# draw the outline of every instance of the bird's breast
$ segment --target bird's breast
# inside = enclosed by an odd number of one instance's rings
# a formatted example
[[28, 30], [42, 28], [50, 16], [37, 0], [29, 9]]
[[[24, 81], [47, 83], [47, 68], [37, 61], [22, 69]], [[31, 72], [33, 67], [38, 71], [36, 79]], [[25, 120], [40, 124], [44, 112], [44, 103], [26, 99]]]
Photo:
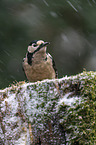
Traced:
[[26, 60], [24, 63], [24, 67], [25, 73], [27, 77], [28, 80], [34, 82], [40, 80], [47, 79], [51, 79], [55, 78], [55, 72], [52, 66], [52, 62], [50, 60], [46, 61], [42, 60], [43, 61], [34, 61], [33, 59], [32, 64], [33, 65], [29, 65]]

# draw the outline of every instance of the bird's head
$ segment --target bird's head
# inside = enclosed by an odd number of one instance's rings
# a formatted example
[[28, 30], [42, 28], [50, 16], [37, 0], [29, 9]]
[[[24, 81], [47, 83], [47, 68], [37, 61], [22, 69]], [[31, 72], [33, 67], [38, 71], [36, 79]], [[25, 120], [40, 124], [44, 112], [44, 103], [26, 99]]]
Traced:
[[28, 52], [30, 53], [34, 53], [39, 51], [40, 50], [44, 49], [46, 52], [46, 48], [49, 43], [50, 42], [45, 42], [42, 40], [35, 40], [31, 42], [28, 47]]

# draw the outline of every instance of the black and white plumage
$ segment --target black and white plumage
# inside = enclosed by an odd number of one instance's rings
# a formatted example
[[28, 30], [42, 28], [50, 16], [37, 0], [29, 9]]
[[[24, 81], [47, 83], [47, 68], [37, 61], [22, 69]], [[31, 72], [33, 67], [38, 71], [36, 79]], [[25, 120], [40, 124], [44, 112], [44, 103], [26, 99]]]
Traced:
[[45, 42], [42, 40], [35, 40], [33, 41], [29, 44], [27, 54], [26, 52], [26, 57], [24, 59], [23, 64], [23, 68], [25, 73], [28, 80], [32, 82], [40, 81], [46, 79], [54, 79], [58, 77], [57, 69], [56, 68], [55, 63], [52, 57], [49, 53], [46, 52], [47, 46], [49, 43], [50, 42]]

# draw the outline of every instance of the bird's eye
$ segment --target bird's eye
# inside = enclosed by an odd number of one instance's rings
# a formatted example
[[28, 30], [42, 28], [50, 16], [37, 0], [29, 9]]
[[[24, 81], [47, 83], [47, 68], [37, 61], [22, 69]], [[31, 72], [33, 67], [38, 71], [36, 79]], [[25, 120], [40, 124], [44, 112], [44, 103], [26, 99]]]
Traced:
[[36, 45], [38, 44], [33, 44], [34, 47], [38, 46]]

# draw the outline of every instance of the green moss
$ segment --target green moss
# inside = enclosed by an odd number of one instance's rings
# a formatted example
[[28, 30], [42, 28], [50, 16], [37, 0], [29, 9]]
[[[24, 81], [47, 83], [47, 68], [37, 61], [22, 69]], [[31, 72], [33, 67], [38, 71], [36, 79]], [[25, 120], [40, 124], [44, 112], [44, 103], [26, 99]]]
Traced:
[[81, 74], [77, 75], [77, 78], [73, 81], [76, 83], [78, 83], [79, 80], [77, 79], [80, 79], [80, 85], [79, 87], [80, 95], [78, 96], [81, 100], [80, 104], [78, 100], [72, 105], [74, 106], [67, 106], [61, 105], [59, 109], [60, 109], [59, 113], [64, 111], [64, 116], [61, 115], [60, 118], [63, 118], [63, 122], [62, 124], [65, 129], [67, 134], [69, 134], [69, 139], [68, 143], [71, 144], [73, 144], [78, 141], [80, 145], [88, 145], [88, 144], [92, 145], [96, 143], [96, 123], [95, 125], [96, 117], [96, 73], [92, 72], [84, 72]]
[[[96, 112], [95, 114], [96, 108], [96, 72], [85, 72], [84, 70], [84, 72], [75, 76], [72, 76], [59, 79], [55, 80], [45, 80], [41, 82], [33, 83], [25, 83], [23, 86], [23, 83], [19, 83], [14, 86], [14, 85], [7, 89], [3, 92], [3, 100], [2, 107], [3, 112], [5, 110], [6, 115], [7, 117], [7, 112], [5, 109], [9, 110], [14, 114], [8, 116], [12, 117], [17, 114], [20, 114], [20, 119], [22, 116], [22, 120], [26, 121], [26, 123], [30, 123], [33, 126], [32, 131], [34, 137], [36, 138], [40, 138], [42, 143], [45, 144], [49, 143], [50, 144], [55, 144], [53, 143], [61, 144], [65, 144], [72, 145], [76, 144], [83, 145], [95, 145], [96, 139]], [[12, 111], [11, 109], [7, 107], [10, 106], [11, 104]], [[8, 103], [4, 102], [6, 98]], [[2, 91], [1, 94], [2, 96]], [[8, 99], [9, 96], [9, 101]], [[18, 108], [15, 107], [17, 106]], [[6, 123], [7, 125], [7, 120]], [[4, 105], [5, 104], [5, 108]]]

